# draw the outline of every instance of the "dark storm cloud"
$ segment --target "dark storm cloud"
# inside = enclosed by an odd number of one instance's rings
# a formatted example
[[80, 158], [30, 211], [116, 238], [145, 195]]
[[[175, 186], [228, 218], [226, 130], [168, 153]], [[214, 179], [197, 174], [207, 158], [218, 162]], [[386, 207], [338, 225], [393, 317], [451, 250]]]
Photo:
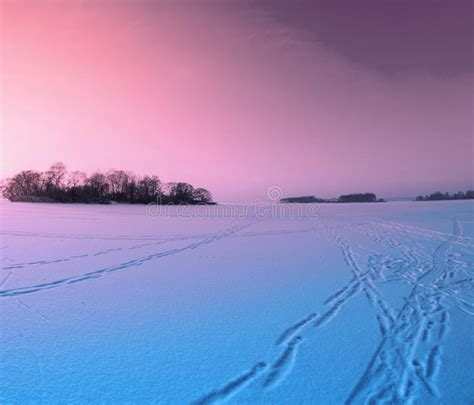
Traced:
[[367, 68], [393, 75], [421, 74], [434, 75], [458, 75], [473, 72], [473, 1], [431, 1], [427, 0], [395, 1], [380, 0], [344, 1], [303, 0], [297, 1], [286, 0], [270, 1], [260, 0], [253, 3], [257, 8], [290, 30], [296, 30], [302, 40], [313, 42], [354, 62]]

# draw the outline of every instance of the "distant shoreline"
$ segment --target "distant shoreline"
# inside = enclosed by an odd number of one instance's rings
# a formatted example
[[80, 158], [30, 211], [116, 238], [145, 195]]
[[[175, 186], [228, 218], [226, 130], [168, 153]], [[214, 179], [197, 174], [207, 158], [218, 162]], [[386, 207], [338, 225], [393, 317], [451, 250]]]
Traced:
[[[387, 200], [381, 198], [377, 198], [374, 193], [357, 193], [353, 194], [342, 195], [337, 198], [320, 198], [310, 195], [311, 196], [288, 197], [280, 199], [280, 203], [309, 203], [330, 204], [353, 203], [372, 203], [387, 202]], [[411, 201], [415, 202], [426, 201], [449, 201], [472, 200], [474, 199], [474, 190], [468, 190], [464, 192], [460, 191], [454, 194], [437, 192], [428, 195], [422, 196], [421, 195], [415, 198], [398, 199], [388, 200], [389, 201]]]
[[429, 195], [421, 196], [416, 197], [415, 201], [419, 202], [420, 201], [443, 201], [466, 200], [470, 200], [474, 199], [474, 190], [468, 190], [465, 192], [460, 191], [456, 193], [451, 195], [450, 193], [446, 192], [447, 193], [436, 192]]
[[386, 202], [386, 200], [379, 198], [373, 193], [357, 193], [353, 194], [342, 195], [337, 198], [331, 198], [327, 199], [319, 198], [312, 196], [289, 197], [280, 199], [280, 203], [314, 203], [329, 204], [352, 203], [377, 203]]
[[173, 202], [169, 201], [161, 203], [159, 201], [151, 202], [139, 202], [119, 201], [111, 200], [89, 201], [63, 201], [51, 199], [47, 197], [27, 196], [20, 196], [22, 197], [11, 198], [13, 199], [4, 198], [4, 200], [14, 203], [20, 202], [23, 203], [48, 204], [53, 204], [72, 205], [76, 204], [97, 205], [144, 205], [151, 204], [173, 206], [179, 206], [210, 205], [217, 205], [217, 203], [213, 201], [205, 202]]

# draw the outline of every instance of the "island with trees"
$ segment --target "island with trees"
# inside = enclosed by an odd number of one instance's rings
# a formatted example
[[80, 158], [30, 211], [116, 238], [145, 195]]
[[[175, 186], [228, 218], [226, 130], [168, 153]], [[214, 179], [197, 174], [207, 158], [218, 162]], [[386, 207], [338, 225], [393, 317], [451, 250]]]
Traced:
[[474, 199], [474, 190], [468, 190], [465, 192], [458, 191], [457, 193], [451, 194], [447, 192], [446, 193], [436, 192], [429, 195], [421, 196], [416, 197], [416, 201], [434, 201], [457, 200], [467, 200]]
[[386, 201], [383, 199], [378, 199], [374, 193], [357, 193], [353, 194], [342, 195], [337, 198], [323, 199], [325, 198], [318, 198], [314, 196], [309, 196], [293, 197], [283, 198], [279, 201], [282, 203], [350, 203], [361, 202], [365, 203], [382, 202]]
[[31, 170], [23, 171], [2, 182], [1, 191], [3, 197], [14, 202], [45, 202], [110, 204], [111, 202], [141, 204], [155, 203], [160, 204], [214, 204], [211, 193], [203, 188], [196, 188], [185, 182], [173, 182], [163, 184], [157, 176], [138, 176], [128, 171], [111, 169], [105, 173], [97, 171], [88, 176], [83, 171], [67, 171], [66, 166], [61, 162], [56, 162], [45, 172]]

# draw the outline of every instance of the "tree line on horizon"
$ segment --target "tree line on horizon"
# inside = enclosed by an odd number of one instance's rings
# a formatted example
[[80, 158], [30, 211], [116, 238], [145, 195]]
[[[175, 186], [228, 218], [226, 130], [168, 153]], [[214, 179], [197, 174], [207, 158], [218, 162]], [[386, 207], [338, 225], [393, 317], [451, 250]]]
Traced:
[[56, 162], [45, 172], [31, 170], [23, 171], [4, 181], [1, 186], [1, 194], [10, 201], [35, 202], [92, 203], [107, 204], [112, 202], [144, 204], [152, 203], [161, 204], [213, 204], [212, 195], [206, 188], [195, 188], [190, 184], [183, 182], [162, 183], [158, 176], [140, 176], [128, 171], [111, 169], [105, 173], [97, 171], [88, 176], [79, 170], [68, 172], [63, 162]]
[[474, 199], [474, 190], [468, 190], [465, 192], [460, 191], [453, 194], [447, 193], [442, 193], [438, 191], [429, 195], [424, 196], [420, 195], [416, 197], [416, 201], [431, 201], [454, 200], [459, 200]]
[[385, 202], [385, 199], [378, 199], [374, 193], [356, 193], [343, 195], [337, 198], [318, 198], [314, 196], [310, 196], [290, 197], [280, 199], [280, 203], [342, 203], [365, 202]]

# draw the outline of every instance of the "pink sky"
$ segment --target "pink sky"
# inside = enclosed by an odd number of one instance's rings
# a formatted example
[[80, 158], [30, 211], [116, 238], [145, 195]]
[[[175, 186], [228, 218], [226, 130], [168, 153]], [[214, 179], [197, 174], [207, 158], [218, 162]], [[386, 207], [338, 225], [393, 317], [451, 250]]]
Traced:
[[[372, 191], [383, 197], [410, 196], [433, 191], [455, 191], [473, 186], [473, 65], [452, 69], [442, 58], [457, 58], [453, 44], [416, 44], [420, 49], [410, 49], [409, 37], [394, 45], [391, 31], [372, 35], [385, 35], [402, 59], [406, 48], [407, 61], [422, 68], [407, 70], [401, 62], [394, 73], [370, 61], [387, 60], [383, 41], [369, 48], [366, 59], [359, 61], [321, 36], [332, 38], [352, 34], [343, 25], [332, 32], [309, 32], [307, 21], [302, 29], [302, 20], [286, 21], [274, 10], [242, 2], [213, 3], [169, 2], [13, 2], [2, 2], [1, 39], [1, 178], [24, 169], [45, 170], [52, 162], [62, 160], [69, 168], [87, 171], [123, 168], [142, 174], [158, 174], [163, 181], [184, 181], [210, 189], [218, 201], [241, 201], [265, 197], [268, 186], [279, 185], [287, 195], [312, 194], [323, 197], [337, 196], [343, 193]], [[429, 69], [431, 58], [421, 58], [431, 45], [439, 47], [441, 72]], [[424, 35], [431, 32], [422, 26]]]

